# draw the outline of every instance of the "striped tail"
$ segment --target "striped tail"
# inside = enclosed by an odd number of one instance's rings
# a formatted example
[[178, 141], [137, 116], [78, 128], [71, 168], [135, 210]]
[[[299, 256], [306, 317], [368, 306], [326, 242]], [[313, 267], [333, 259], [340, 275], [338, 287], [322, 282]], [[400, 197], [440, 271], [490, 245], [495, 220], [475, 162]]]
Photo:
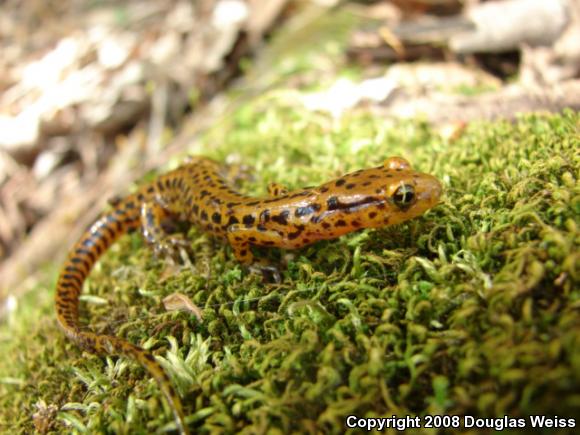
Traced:
[[79, 321], [79, 298], [84, 281], [99, 258], [121, 235], [140, 227], [140, 203], [144, 193], [128, 197], [115, 205], [115, 209], [98, 219], [72, 248], [64, 264], [58, 279], [56, 287], [55, 303], [58, 322], [68, 337], [84, 348], [96, 354], [119, 355], [126, 356], [138, 361], [152, 376], [167, 399], [173, 412], [180, 433], [184, 434], [188, 433], [180, 400], [175, 391], [168, 376], [155, 358], [153, 354], [118, 337], [96, 334], [83, 328]]

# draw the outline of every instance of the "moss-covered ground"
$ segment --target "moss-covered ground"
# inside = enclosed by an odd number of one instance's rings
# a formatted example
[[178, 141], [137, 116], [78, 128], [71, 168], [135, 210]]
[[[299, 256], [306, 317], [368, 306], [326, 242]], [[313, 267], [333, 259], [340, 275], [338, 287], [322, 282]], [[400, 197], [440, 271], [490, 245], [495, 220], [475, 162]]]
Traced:
[[[270, 285], [239, 267], [228, 247], [191, 228], [189, 234], [194, 254], [178, 268], [156, 258], [137, 234], [125, 237], [108, 252], [89, 277], [84, 294], [84, 317], [97, 332], [113, 332], [154, 351], [167, 369], [182, 397], [192, 430], [201, 433], [344, 433], [346, 415], [373, 416], [444, 414], [488, 417], [544, 415], [580, 416], [580, 188], [580, 116], [576, 113], [522, 117], [516, 122], [474, 123], [457, 138], [447, 140], [420, 120], [388, 125], [384, 120], [362, 112], [337, 120], [299, 108], [276, 94], [266, 93], [242, 106], [204, 137], [204, 153], [217, 159], [238, 161], [255, 168], [255, 179], [244, 182], [243, 190], [259, 196], [271, 180], [293, 187], [313, 185], [343, 173], [381, 163], [388, 155], [406, 156], [418, 170], [436, 175], [446, 187], [441, 204], [420, 218], [398, 226], [360, 232], [293, 252], [261, 251], [257, 253], [283, 264], [283, 283]], [[136, 364], [125, 359], [105, 358], [84, 353], [63, 337], [54, 320], [52, 300], [58, 265], [49, 265], [36, 291], [28, 294], [8, 323], [0, 326], [0, 431], [18, 433], [37, 431], [93, 433], [160, 433], [174, 428], [172, 416], [154, 381]], [[161, 299], [174, 292], [184, 293], [205, 312], [203, 322], [184, 312], [165, 312]]]

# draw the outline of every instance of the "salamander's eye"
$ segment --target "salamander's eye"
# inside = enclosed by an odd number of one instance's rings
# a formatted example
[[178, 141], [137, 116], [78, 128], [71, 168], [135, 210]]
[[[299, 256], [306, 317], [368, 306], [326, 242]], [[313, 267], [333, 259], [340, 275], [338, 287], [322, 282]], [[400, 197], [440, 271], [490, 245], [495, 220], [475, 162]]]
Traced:
[[414, 187], [408, 184], [404, 184], [397, 188], [392, 197], [394, 203], [398, 208], [404, 209], [410, 206], [414, 202], [415, 198], [415, 194]]

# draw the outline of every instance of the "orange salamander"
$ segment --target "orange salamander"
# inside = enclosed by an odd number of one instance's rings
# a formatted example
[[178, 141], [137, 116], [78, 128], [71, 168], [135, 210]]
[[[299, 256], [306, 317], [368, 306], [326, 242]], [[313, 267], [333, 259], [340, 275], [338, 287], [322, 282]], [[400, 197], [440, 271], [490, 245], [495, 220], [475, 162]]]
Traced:
[[129, 356], [143, 365], [155, 379], [170, 404], [180, 433], [188, 433], [180, 400], [167, 375], [151, 353], [119, 337], [98, 334], [82, 326], [79, 320], [79, 296], [84, 282], [96, 262], [111, 244], [122, 235], [139, 228], [147, 241], [157, 249], [170, 254], [181, 240], [164, 233], [161, 223], [168, 218], [176, 218], [193, 223], [213, 235], [226, 239], [232, 248], [235, 258], [245, 265], [251, 265], [254, 261], [251, 246], [274, 247], [292, 249], [299, 248], [319, 240], [330, 239], [364, 228], [376, 228], [399, 223], [420, 215], [438, 203], [442, 188], [438, 180], [430, 175], [414, 171], [404, 158], [390, 157], [381, 166], [356, 171], [319, 186], [289, 191], [280, 185], [272, 184], [268, 187], [269, 197], [258, 199], [239, 194], [229, 186], [224, 176], [224, 168], [216, 162], [204, 157], [194, 157], [186, 164], [141, 187], [137, 191], [114, 203], [112, 209], [101, 216], [81, 237], [70, 251], [57, 281], [55, 302], [58, 322], [68, 337], [85, 349], [100, 354]]

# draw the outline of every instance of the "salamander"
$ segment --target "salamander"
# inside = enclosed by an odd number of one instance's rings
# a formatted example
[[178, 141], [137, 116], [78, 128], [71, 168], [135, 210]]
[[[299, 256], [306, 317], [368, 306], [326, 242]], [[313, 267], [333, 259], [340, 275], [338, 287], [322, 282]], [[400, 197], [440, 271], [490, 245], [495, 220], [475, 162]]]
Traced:
[[296, 249], [324, 239], [333, 239], [356, 230], [397, 224], [420, 215], [437, 204], [442, 190], [441, 185], [434, 176], [414, 171], [404, 158], [390, 157], [380, 166], [353, 172], [319, 186], [290, 191], [283, 186], [273, 183], [268, 186], [268, 197], [259, 199], [238, 193], [226, 180], [224, 167], [209, 158], [195, 156], [182, 166], [139, 188], [136, 192], [116, 201], [111, 210], [105, 213], [83, 234], [70, 251], [57, 281], [55, 303], [58, 322], [67, 336], [83, 348], [98, 354], [121, 355], [135, 359], [146, 368], [158, 384], [170, 405], [180, 432], [187, 433], [182, 405], [167, 375], [151, 353], [116, 336], [98, 334], [82, 326], [79, 320], [79, 296], [84, 282], [99, 257], [123, 234], [140, 228], [145, 239], [160, 252], [172, 253], [184, 241], [173, 235], [167, 235], [162, 225], [166, 219], [185, 220], [228, 242], [236, 259], [245, 266], [255, 264], [251, 246]]

